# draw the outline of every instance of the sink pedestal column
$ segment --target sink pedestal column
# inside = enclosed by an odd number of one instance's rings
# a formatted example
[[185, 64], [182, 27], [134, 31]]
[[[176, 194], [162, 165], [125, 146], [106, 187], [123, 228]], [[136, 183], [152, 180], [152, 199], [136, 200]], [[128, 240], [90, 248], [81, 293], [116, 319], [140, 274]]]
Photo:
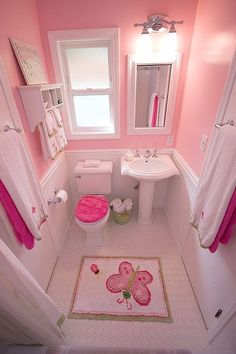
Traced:
[[155, 186], [155, 182], [153, 181], [142, 180], [141, 182], [140, 180], [139, 200], [139, 210], [138, 223], [142, 225], [147, 225], [152, 223], [152, 218], [151, 220], [154, 195]]

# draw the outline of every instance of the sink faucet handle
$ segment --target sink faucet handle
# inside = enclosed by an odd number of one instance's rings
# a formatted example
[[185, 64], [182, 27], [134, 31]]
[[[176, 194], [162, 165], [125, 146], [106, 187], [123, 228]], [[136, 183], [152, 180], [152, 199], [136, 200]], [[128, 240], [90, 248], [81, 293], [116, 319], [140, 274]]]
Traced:
[[158, 150], [160, 149], [156, 148], [155, 148], [153, 152], [153, 153], [152, 157], [156, 158], [158, 155]]
[[139, 150], [137, 148], [134, 155], [135, 158], [139, 158], [140, 156]]
[[144, 156], [146, 158], [150, 158], [151, 156], [151, 151], [148, 149], [147, 149]]

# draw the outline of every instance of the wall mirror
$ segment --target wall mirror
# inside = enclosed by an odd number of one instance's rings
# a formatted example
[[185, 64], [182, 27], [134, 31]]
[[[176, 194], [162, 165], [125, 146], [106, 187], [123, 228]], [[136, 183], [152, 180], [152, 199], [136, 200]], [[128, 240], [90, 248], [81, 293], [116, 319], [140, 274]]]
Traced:
[[164, 55], [156, 53], [144, 57], [134, 54], [128, 56], [128, 100], [128, 134], [136, 135], [141, 134], [167, 134], [171, 132], [171, 128], [174, 112], [176, 91], [180, 62], [180, 54]]

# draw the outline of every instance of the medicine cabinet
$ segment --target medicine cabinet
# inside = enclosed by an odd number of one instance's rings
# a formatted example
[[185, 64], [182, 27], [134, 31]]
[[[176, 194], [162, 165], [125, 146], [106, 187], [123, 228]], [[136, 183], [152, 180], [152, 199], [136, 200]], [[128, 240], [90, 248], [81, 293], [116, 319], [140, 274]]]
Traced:
[[128, 113], [127, 126], [128, 134], [134, 135], [145, 134], [170, 134], [174, 112], [177, 86], [181, 57], [179, 53], [164, 56], [160, 53], [154, 53], [145, 57], [135, 54], [129, 55], [128, 58]]

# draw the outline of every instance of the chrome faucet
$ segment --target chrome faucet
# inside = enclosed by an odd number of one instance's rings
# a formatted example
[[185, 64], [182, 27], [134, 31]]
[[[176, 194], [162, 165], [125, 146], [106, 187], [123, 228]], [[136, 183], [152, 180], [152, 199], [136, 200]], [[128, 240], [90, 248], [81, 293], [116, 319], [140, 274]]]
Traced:
[[151, 156], [151, 151], [148, 149], [147, 149], [144, 156], [146, 158], [150, 158]]
[[134, 155], [135, 158], [140, 158], [139, 150], [137, 148]]
[[160, 149], [155, 148], [153, 152], [153, 153], [152, 157], [157, 158], [158, 156], [158, 150]]

